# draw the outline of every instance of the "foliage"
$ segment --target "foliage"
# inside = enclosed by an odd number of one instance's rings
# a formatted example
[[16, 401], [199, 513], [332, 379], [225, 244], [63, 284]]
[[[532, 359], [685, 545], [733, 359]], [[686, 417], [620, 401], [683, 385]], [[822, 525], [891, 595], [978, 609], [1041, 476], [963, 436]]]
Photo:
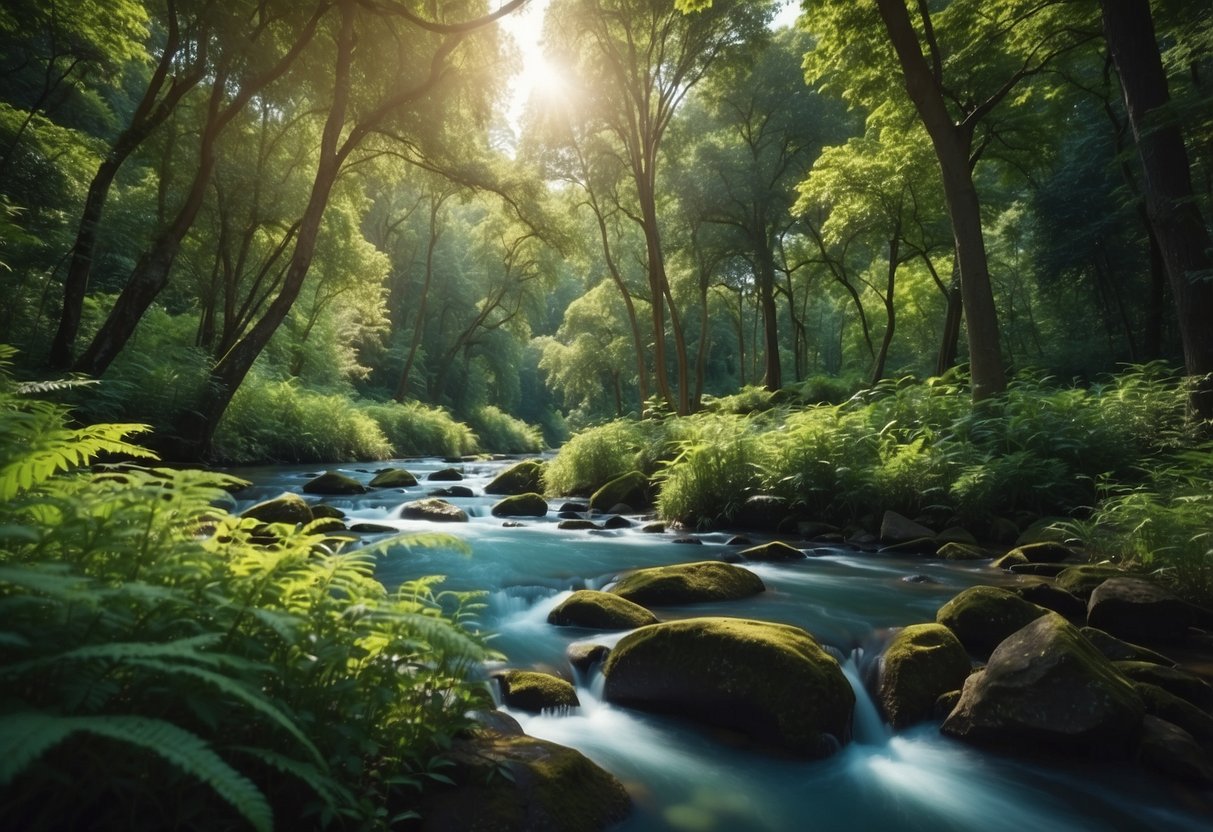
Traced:
[[477, 436], [480, 449], [485, 452], [512, 454], [531, 453], [542, 451], [544, 447], [544, 440], [540, 429], [510, 415], [493, 405], [486, 405], [474, 411], [468, 421]]
[[480, 442], [470, 427], [455, 420], [445, 409], [430, 407], [417, 402], [369, 404], [362, 411], [377, 423], [390, 444], [396, 457], [420, 456], [460, 456], [476, 452]]
[[583, 431], [573, 436], [550, 462], [545, 470], [545, 486], [548, 493], [554, 495], [587, 495], [610, 480], [639, 467], [639, 456], [651, 429], [647, 424], [631, 420], [616, 420]]
[[269, 459], [287, 462], [320, 462], [362, 459], [385, 459], [393, 456], [393, 447], [376, 421], [348, 397], [340, 394], [323, 394], [301, 388], [295, 380], [275, 381], [252, 378], [241, 387], [221, 423], [215, 441], [216, 454], [230, 463], [250, 463]]
[[[91, 827], [146, 829], [349, 825], [384, 829], [412, 807], [425, 780], [445, 780], [441, 751], [465, 722], [464, 712], [486, 701], [486, 692], [468, 673], [489, 655], [474, 628], [475, 597], [438, 592], [439, 578], [417, 579], [391, 592], [373, 578], [377, 549], [346, 553], [311, 528], [262, 527], [213, 507], [239, 481], [220, 474], [125, 465], [88, 470], [101, 453], [141, 453], [121, 439], [138, 426], [104, 425], [71, 430], [64, 407], [27, 398], [6, 376], [0, 378], [0, 477], [6, 497], [0, 501], [0, 597], [4, 626], [0, 639], [0, 676], [6, 693], [0, 705], [2, 826], [34, 830]], [[452, 544], [432, 537], [388, 541], [393, 546]]]
[[761, 483], [760, 448], [756, 420], [731, 415], [694, 417], [689, 434], [679, 438], [674, 444], [678, 454], [658, 475], [661, 486], [658, 507], [661, 514], [693, 525], [710, 525], [731, 520], [747, 497], [756, 492]]

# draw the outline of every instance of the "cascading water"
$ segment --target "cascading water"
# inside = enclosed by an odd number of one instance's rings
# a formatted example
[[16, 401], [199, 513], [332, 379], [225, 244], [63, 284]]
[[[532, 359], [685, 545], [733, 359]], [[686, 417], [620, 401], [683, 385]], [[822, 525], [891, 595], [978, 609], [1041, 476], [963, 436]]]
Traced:
[[[471, 553], [438, 548], [388, 554], [381, 560], [378, 577], [388, 585], [424, 575], [446, 574], [445, 589], [488, 591], [480, 625], [496, 634], [492, 643], [512, 667], [540, 667], [572, 677], [582, 706], [563, 714], [513, 714], [528, 733], [576, 748], [619, 777], [633, 795], [635, 810], [620, 832], [662, 830], [745, 832], [893, 830], [1015, 832], [1030, 830], [1207, 830], [1213, 820], [1208, 803], [1183, 804], [1193, 795], [1132, 767], [1085, 760], [1074, 769], [980, 751], [942, 736], [934, 723], [891, 734], [863, 682], [887, 629], [933, 620], [937, 607], [965, 586], [1012, 578], [978, 565], [834, 551], [796, 563], [746, 565], [761, 576], [768, 591], [745, 600], [656, 610], [661, 619], [721, 614], [787, 623], [806, 629], [836, 654], [857, 696], [852, 741], [830, 758], [814, 761], [793, 759], [739, 743], [732, 737], [677, 718], [634, 711], [603, 701], [601, 672], [575, 676], [564, 655], [574, 641], [613, 646], [624, 635], [548, 625], [547, 614], [573, 588], [604, 588], [620, 570], [721, 557], [725, 535], [708, 536], [704, 546], [687, 546], [633, 529], [601, 534], [557, 530], [555, 518], [525, 519], [521, 528], [507, 528], [489, 513], [494, 497], [450, 498], [473, 517], [469, 523], [442, 527], [396, 519], [398, 505], [427, 494], [425, 481], [417, 488], [334, 499], [352, 518], [404, 530], [453, 533], [470, 545]], [[311, 472], [301, 468], [241, 470], [257, 487], [247, 496], [260, 499], [286, 490], [299, 491]], [[465, 482], [479, 494], [497, 465], [469, 466]], [[445, 464], [429, 460], [405, 463], [418, 477]]]

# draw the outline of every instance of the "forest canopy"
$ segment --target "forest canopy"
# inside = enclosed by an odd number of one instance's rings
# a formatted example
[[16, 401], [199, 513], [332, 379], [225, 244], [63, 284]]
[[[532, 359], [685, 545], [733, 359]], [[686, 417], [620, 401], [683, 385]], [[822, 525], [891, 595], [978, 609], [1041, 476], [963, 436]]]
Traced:
[[0, 12], [0, 260], [4, 261], [0, 340], [17, 347], [24, 375], [81, 374], [104, 382], [77, 395], [83, 418], [149, 422], [169, 456], [237, 461], [535, 450], [560, 443], [570, 431], [628, 414], [688, 413], [752, 385], [810, 399], [826, 378], [850, 391], [887, 379], [966, 370], [975, 399], [995, 394], [1023, 369], [1083, 381], [1126, 364], [1164, 360], [1198, 380], [1192, 403], [1208, 417], [1213, 356], [1213, 292], [1208, 225], [1213, 194], [1209, 116], [1212, 22], [1187, 2], [905, 3], [900, 0], [778, 2], [597, 0], [415, 2], [158, 0], [72, 3], [17, 0]]

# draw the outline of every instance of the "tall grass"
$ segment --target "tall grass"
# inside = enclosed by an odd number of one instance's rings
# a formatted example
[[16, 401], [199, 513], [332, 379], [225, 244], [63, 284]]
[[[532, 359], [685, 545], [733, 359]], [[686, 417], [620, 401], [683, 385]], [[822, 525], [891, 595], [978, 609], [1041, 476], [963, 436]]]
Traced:
[[479, 439], [468, 425], [457, 421], [445, 410], [414, 402], [400, 403], [390, 402], [382, 404], [369, 404], [362, 407], [363, 412], [375, 422], [384, 433], [396, 456], [458, 456], [474, 453], [479, 449]]
[[652, 431], [645, 423], [627, 420], [617, 420], [579, 432], [564, 445], [554, 459], [549, 462], [545, 471], [545, 488], [552, 495], [588, 495], [611, 479], [641, 467], [641, 453], [647, 437]]
[[658, 507], [661, 514], [698, 527], [732, 520], [747, 497], [759, 490], [761, 471], [759, 465], [760, 444], [755, 420], [729, 415], [709, 415], [686, 421], [691, 430], [675, 442], [679, 454], [659, 473], [660, 491]]
[[469, 417], [468, 422], [478, 437], [480, 449], [485, 452], [515, 454], [541, 452], [544, 448], [544, 440], [542, 430], [506, 413], [495, 406], [487, 405], [476, 409]]
[[229, 463], [280, 462], [323, 462], [327, 461], [385, 459], [393, 456], [393, 445], [374, 418], [358, 407], [345, 395], [319, 393], [303, 389], [295, 381], [268, 381], [251, 375], [238, 390], [217, 429], [214, 444], [216, 456]]
[[[309, 528], [262, 527], [213, 507], [234, 479], [210, 473], [129, 466], [94, 472], [86, 467], [102, 454], [149, 455], [125, 439], [140, 426], [111, 424], [71, 429], [65, 409], [33, 398], [0, 370], [0, 690], [0, 828], [30, 830], [82, 828], [163, 829], [388, 828], [412, 812], [425, 781], [445, 780], [443, 752], [453, 734], [468, 725], [464, 713], [488, 701], [483, 685], [472, 680], [471, 671], [490, 655], [474, 626], [475, 597], [439, 592], [439, 578], [426, 578], [389, 590], [372, 577], [377, 551], [341, 552], [336, 542]], [[454, 545], [432, 537], [393, 545]]]

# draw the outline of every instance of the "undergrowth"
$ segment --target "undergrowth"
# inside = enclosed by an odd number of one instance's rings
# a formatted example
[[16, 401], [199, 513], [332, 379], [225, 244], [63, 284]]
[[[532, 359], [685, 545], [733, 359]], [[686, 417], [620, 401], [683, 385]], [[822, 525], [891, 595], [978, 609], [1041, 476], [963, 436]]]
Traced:
[[[137, 425], [70, 426], [66, 408], [35, 398], [48, 387], [18, 386], [6, 373], [11, 350], [0, 349], [0, 690], [0, 828], [30, 830], [85, 828], [384, 828], [413, 815], [419, 790], [429, 781], [446, 781], [443, 751], [466, 722], [465, 713], [486, 703], [486, 690], [470, 673], [490, 654], [475, 627], [476, 596], [440, 592], [440, 578], [423, 578], [390, 590], [373, 578], [376, 548], [346, 552], [314, 527], [260, 526], [214, 507], [240, 481], [218, 474], [131, 465], [90, 468], [103, 454], [155, 461], [129, 438], [143, 429]], [[456, 545], [450, 539], [433, 536], [387, 542], [392, 546]]]

